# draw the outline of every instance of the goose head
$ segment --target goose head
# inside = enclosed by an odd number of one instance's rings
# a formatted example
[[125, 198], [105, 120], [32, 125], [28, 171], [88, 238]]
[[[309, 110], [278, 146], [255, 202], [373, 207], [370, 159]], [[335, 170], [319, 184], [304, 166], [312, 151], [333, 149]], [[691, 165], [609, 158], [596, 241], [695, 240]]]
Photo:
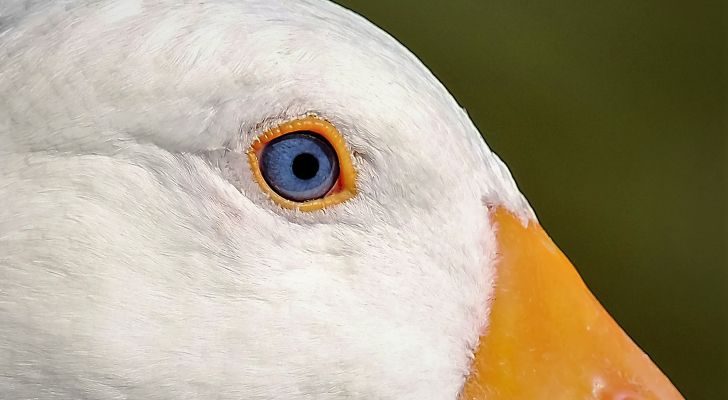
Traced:
[[2, 398], [285, 399], [680, 399], [680, 394], [594, 300], [568, 261], [545, 235], [505, 165], [487, 146], [469, 117], [431, 73], [398, 42], [356, 14], [324, 1], [209, 0], [66, 1], [51, 2], [9, 1], [0, 6], [0, 268], [0, 393]]

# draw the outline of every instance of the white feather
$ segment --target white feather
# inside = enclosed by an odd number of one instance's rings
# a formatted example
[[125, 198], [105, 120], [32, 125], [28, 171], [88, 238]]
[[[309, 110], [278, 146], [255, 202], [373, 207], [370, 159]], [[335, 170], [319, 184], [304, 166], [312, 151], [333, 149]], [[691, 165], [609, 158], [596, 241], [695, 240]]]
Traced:
[[[357, 15], [325, 1], [241, 0], [2, 1], [0, 16], [0, 399], [455, 399], [467, 373], [471, 353], [486, 323], [495, 254], [494, 236], [485, 205], [503, 205], [527, 219], [534, 215], [503, 164], [486, 146], [466, 114], [425, 67], [393, 39]], [[354, 155], [360, 193], [348, 202], [323, 212], [305, 213], [282, 210], [261, 193], [241, 159], [254, 137], [275, 123], [310, 112], [327, 119], [342, 131]]]

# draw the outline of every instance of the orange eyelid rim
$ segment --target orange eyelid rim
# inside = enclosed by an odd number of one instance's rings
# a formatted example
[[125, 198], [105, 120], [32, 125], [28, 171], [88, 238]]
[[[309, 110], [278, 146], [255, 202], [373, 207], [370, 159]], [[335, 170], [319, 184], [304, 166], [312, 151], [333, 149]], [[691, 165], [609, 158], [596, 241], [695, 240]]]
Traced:
[[[255, 139], [247, 152], [249, 164], [254, 178], [266, 194], [276, 203], [280, 206], [289, 209], [295, 209], [306, 212], [320, 210], [343, 202], [356, 195], [356, 174], [349, 151], [342, 135], [331, 123], [316, 117], [308, 116], [287, 122], [265, 132]], [[269, 142], [286, 134], [300, 131], [311, 131], [327, 139], [336, 152], [339, 163], [339, 177], [330, 192], [322, 198], [303, 202], [296, 202], [284, 198], [274, 191], [267, 183], [263, 177], [260, 167], [259, 158], [262, 151]]]

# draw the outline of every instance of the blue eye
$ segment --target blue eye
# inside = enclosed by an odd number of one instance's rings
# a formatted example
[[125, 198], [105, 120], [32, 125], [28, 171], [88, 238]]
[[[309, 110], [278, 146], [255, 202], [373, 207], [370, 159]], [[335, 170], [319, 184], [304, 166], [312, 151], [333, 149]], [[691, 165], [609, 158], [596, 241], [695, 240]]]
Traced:
[[339, 174], [339, 161], [335, 150], [328, 141], [316, 133], [309, 131], [297, 131], [279, 137], [269, 142], [262, 150], [260, 161], [260, 170], [264, 180], [277, 194], [291, 201], [302, 202], [322, 198], [333, 188], [337, 181]]

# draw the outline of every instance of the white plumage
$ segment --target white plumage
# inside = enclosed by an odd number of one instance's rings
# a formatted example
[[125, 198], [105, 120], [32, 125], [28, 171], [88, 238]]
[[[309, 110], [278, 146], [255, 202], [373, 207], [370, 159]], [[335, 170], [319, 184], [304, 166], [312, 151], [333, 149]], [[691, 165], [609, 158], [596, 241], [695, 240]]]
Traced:
[[[351, 12], [322, 1], [207, 0], [3, 1], [0, 7], [0, 399], [454, 399], [467, 375], [471, 354], [484, 325], [493, 276], [494, 234], [486, 216], [486, 205], [502, 205], [525, 218], [534, 216], [503, 164], [488, 149], [463, 110], [419, 61], [389, 36]], [[254, 183], [247, 168], [236, 168], [254, 137], [276, 123], [309, 113], [325, 118], [341, 129], [354, 155], [360, 191], [356, 198], [322, 212], [304, 213], [278, 208]]]

